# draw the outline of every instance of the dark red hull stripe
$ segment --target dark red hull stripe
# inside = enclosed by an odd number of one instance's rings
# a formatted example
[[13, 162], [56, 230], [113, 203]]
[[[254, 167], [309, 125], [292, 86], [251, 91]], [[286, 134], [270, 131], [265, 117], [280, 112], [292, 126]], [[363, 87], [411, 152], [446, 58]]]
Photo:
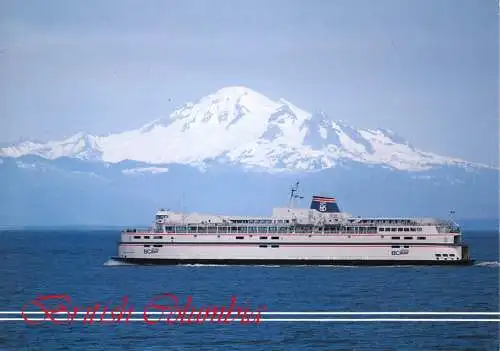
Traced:
[[310, 246], [367, 246], [377, 247], [382, 246], [390, 246], [394, 245], [403, 246], [423, 246], [434, 247], [439, 246], [460, 247], [461, 245], [450, 243], [377, 243], [287, 243], [276, 241], [268, 241], [266, 242], [262, 241], [249, 243], [239, 242], [227, 242], [229, 243], [213, 242], [156, 242], [152, 241], [150, 242], [121, 242], [120, 245], [132, 246], [155, 245], [178, 246], [184, 246], [188, 245], [193, 246], [248, 246], [269, 245], [292, 246], [299, 246], [303, 247]]

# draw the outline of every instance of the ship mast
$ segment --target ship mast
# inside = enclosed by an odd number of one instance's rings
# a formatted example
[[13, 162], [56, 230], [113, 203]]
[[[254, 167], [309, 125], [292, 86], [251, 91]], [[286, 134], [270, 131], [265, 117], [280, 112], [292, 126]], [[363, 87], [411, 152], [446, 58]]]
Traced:
[[459, 228], [459, 226], [456, 222], [454, 218], [455, 210], [450, 210], [449, 213], [450, 222], [456, 227], [454, 228]]
[[290, 195], [289, 208], [293, 208], [294, 206], [294, 199], [300, 198], [298, 199], [303, 199], [303, 196], [299, 195], [298, 193], [299, 185], [299, 181], [297, 181], [296, 184], [291, 186], [290, 191]]
[[182, 224], [185, 224], [186, 213], [185, 215], [184, 210], [184, 190], [182, 190], [181, 193], [181, 198], [180, 202], [181, 208], [181, 212]]

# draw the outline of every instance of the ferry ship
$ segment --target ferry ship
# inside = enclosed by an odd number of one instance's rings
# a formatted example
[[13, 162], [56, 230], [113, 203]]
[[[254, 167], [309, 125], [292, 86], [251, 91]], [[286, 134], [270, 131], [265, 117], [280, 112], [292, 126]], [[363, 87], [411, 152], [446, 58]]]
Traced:
[[297, 198], [304, 198], [298, 194], [298, 183], [291, 188], [289, 207], [274, 208], [271, 217], [230, 216], [175, 212], [162, 209], [156, 213], [153, 227], [147, 230], [129, 229], [122, 231], [117, 256], [112, 259], [123, 262], [139, 264], [267, 264], [324, 265], [468, 265], [473, 263], [468, 251], [468, 246], [462, 242], [461, 230], [454, 221], [431, 218], [379, 218], [355, 217], [341, 211], [335, 197], [313, 196], [309, 208], [295, 208], [293, 204]]

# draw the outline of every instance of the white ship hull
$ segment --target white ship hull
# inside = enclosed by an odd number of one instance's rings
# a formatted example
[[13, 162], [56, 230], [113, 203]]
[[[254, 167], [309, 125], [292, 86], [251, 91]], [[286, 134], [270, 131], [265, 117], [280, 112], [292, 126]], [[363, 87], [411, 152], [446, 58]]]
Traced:
[[[369, 265], [434, 264], [438, 265], [449, 264], [469, 264], [473, 262], [464, 256], [464, 246], [457, 244], [453, 244], [453, 237], [448, 238], [449, 243], [412, 243], [401, 241], [397, 244], [389, 238], [386, 243], [380, 241], [380, 237], [336, 235], [322, 236], [281, 236], [276, 240], [263, 239], [258, 235], [237, 240], [235, 235], [219, 238], [215, 235], [200, 234], [195, 237], [190, 235], [170, 235], [160, 240], [155, 240], [136, 242], [132, 239], [119, 245], [118, 259], [124, 262], [154, 264], [212, 263], [229, 264], [300, 264]], [[139, 236], [144, 239], [144, 235], [127, 235], [131, 238]]]

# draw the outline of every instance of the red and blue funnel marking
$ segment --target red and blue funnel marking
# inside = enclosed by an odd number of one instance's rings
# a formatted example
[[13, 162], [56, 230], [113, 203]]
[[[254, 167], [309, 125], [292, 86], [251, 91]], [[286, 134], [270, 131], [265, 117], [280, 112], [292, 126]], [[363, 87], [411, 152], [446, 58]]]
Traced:
[[336, 199], [331, 197], [313, 196], [312, 201], [310, 207], [310, 209], [314, 209], [320, 212], [327, 213], [337, 213], [341, 212], [336, 202]]

